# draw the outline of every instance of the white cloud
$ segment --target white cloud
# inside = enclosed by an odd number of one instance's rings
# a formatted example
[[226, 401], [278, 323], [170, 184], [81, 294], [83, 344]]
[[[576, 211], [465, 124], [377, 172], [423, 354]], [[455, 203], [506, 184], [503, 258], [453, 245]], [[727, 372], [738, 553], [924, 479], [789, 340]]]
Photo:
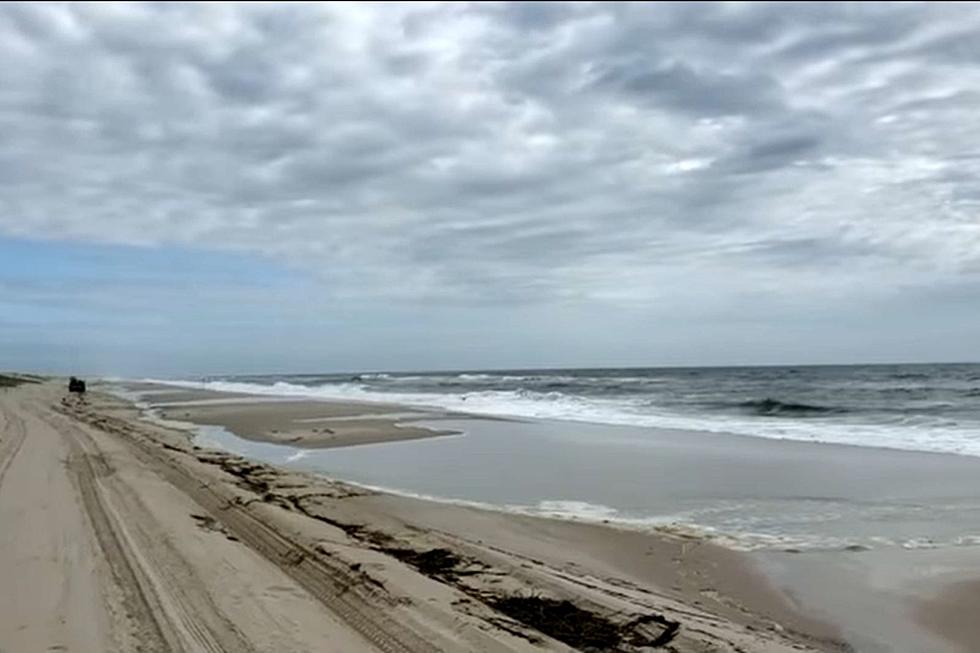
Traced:
[[0, 6], [0, 231], [14, 235], [96, 242], [190, 245], [258, 252], [307, 267], [339, 297], [392, 297], [420, 301], [513, 302], [590, 299], [640, 303], [660, 298], [679, 277], [692, 287], [750, 294], [762, 285], [777, 293], [838, 293], [860, 275], [884, 288], [915, 279], [947, 283], [980, 270], [980, 153], [980, 113], [976, 113], [980, 14], [976, 6], [706, 5], [596, 5], [33, 4]]

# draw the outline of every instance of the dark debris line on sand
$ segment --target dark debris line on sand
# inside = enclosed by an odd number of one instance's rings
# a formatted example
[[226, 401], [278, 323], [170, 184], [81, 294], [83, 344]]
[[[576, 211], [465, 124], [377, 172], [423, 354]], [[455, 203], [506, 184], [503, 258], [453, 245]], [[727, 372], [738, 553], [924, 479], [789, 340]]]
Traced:
[[374, 547], [379, 551], [396, 558], [414, 568], [424, 575], [445, 581], [453, 582], [461, 576], [482, 573], [483, 569], [475, 570], [468, 570], [463, 568], [468, 561], [446, 548], [437, 548], [421, 551], [409, 548], [393, 547]]
[[504, 595], [487, 592], [475, 592], [460, 581], [460, 577], [490, 572], [483, 564], [464, 557], [446, 548], [418, 550], [405, 546], [398, 546], [393, 536], [358, 525], [343, 523], [309, 511], [299, 497], [288, 497], [299, 512], [342, 529], [348, 535], [371, 545], [373, 549], [391, 556], [412, 567], [422, 574], [441, 582], [446, 583], [479, 600], [510, 619], [579, 650], [589, 652], [632, 651], [664, 647], [674, 639], [681, 624], [658, 614], [639, 615], [625, 622], [619, 622], [582, 608], [569, 601], [539, 596]]
[[[502, 594], [475, 590], [460, 581], [463, 577], [493, 572], [486, 565], [458, 554], [446, 548], [419, 550], [403, 545], [390, 535], [359, 524], [341, 522], [309, 510], [304, 503], [310, 496], [278, 495], [267, 478], [276, 472], [266, 464], [252, 462], [240, 457], [208, 452], [195, 452], [162, 443], [163, 448], [194, 456], [202, 462], [216, 465], [239, 479], [241, 487], [259, 495], [261, 501], [273, 503], [341, 529], [349, 536], [370, 545], [372, 549], [393, 557], [433, 579], [453, 586], [519, 624], [587, 653], [625, 653], [664, 647], [674, 639], [681, 624], [656, 613], [635, 616], [625, 621], [618, 621], [578, 606], [570, 601], [535, 595]], [[191, 515], [202, 528], [221, 531], [214, 519], [201, 515]], [[517, 635], [529, 636], [498, 623], [497, 625]]]
[[[672, 641], [680, 628], [680, 623], [658, 614], [639, 615], [629, 621], [617, 622], [607, 617], [580, 607], [568, 600], [562, 600], [536, 595], [501, 595], [482, 591], [478, 598], [490, 607], [513, 620], [581, 651], [598, 652], [630, 651], [664, 647]], [[374, 548], [398, 559], [425, 575], [453, 585], [465, 593], [475, 595], [467, 587], [456, 582], [462, 576], [486, 573], [486, 568], [473, 568], [473, 562], [445, 548], [437, 548], [420, 551], [405, 547], [375, 546]]]
[[[655, 614], [644, 615], [624, 623], [617, 623], [605, 617], [583, 609], [568, 601], [533, 595], [525, 596], [514, 595], [487, 599], [487, 603], [496, 610], [519, 622], [534, 628], [542, 633], [582, 651], [619, 651], [637, 648], [659, 648], [671, 642], [680, 627], [680, 623]], [[644, 628], [655, 623], [657, 628]]]

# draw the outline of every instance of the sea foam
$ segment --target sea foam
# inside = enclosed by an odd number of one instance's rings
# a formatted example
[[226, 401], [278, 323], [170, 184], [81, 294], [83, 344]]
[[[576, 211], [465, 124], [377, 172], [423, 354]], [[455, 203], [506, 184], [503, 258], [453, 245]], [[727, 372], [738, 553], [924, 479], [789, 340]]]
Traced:
[[[679, 414], [661, 410], [642, 399], [587, 397], [553, 391], [543, 392], [520, 388], [512, 390], [486, 390], [454, 393], [375, 391], [358, 382], [339, 382], [308, 386], [281, 381], [268, 384], [234, 381], [191, 381], [144, 379], [148, 382], [184, 388], [243, 393], [265, 396], [392, 403], [490, 416], [558, 420], [614, 425], [662, 428], [714, 433], [725, 433], [764, 438], [980, 456], [980, 433], [962, 428], [953, 420], [926, 416], [905, 416], [888, 423], [863, 423], [858, 419], [845, 421], [819, 418], [798, 419], [778, 414], [762, 420], [753, 415], [723, 414]], [[795, 411], [775, 411], [777, 413], [834, 413], [826, 410]], [[520, 376], [509, 375], [496, 378], [516, 381]], [[483, 376], [484, 375], [460, 375], [455, 378]]]

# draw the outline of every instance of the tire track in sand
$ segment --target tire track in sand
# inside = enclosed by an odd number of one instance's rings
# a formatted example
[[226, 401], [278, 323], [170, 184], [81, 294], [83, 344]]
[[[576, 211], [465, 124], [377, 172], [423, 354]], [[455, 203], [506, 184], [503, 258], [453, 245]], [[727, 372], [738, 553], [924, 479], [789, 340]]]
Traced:
[[2, 490], [4, 477], [20, 450], [26, 437], [26, 428], [22, 418], [4, 406], [0, 405], [0, 412], [4, 419], [4, 425], [0, 433], [0, 470], [0, 493]]
[[146, 508], [127, 486], [121, 485], [112, 492], [115, 471], [90, 435], [61, 417], [38, 411], [40, 417], [65, 439], [70, 449], [69, 465], [97, 538], [112, 571], [113, 576], [124, 595], [127, 614], [134, 623], [140, 650], [155, 653], [159, 651], [197, 653], [254, 653], [254, 648], [212, 602], [205, 589], [198, 586], [193, 573], [179, 555], [168, 544]]
[[134, 453], [150, 468], [189, 497], [243, 543], [277, 566], [329, 610], [383, 653], [439, 653], [439, 649], [413, 630], [391, 617], [386, 606], [375, 605], [359, 594], [358, 589], [362, 582], [341, 565], [335, 565], [302, 544], [293, 540], [214, 487], [205, 485], [184, 467], [163, 454], [150, 435], [142, 434], [122, 420], [105, 415], [93, 419], [81, 411], [69, 410], [62, 412], [65, 416], [116, 436], [129, 445]]
[[156, 616], [162, 614], [159, 603], [145, 588], [145, 584], [115, 529], [97, 488], [97, 475], [110, 473], [104, 461], [86, 455], [74, 438], [66, 438], [70, 448], [69, 469], [71, 478], [76, 487], [93, 531], [116, 584], [123, 596], [123, 603], [141, 653], [178, 653], [184, 650], [174, 636]]

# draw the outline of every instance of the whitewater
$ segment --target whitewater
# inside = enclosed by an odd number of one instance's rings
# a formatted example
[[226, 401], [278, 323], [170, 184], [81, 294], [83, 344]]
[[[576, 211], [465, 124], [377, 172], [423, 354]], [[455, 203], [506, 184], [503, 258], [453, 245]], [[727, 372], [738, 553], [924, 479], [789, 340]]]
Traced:
[[392, 403], [489, 416], [673, 429], [705, 433], [725, 433], [756, 437], [980, 456], [980, 365], [819, 366], [782, 367], [566, 370], [538, 370], [234, 376], [203, 379], [144, 379], [176, 387], [252, 394], [272, 397]]

